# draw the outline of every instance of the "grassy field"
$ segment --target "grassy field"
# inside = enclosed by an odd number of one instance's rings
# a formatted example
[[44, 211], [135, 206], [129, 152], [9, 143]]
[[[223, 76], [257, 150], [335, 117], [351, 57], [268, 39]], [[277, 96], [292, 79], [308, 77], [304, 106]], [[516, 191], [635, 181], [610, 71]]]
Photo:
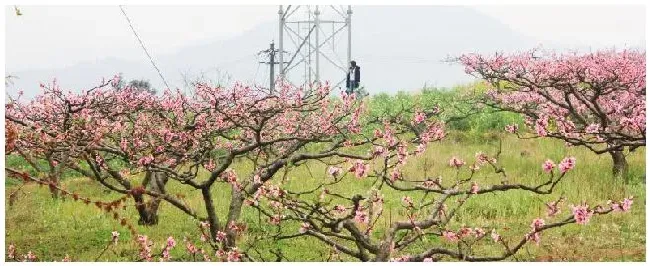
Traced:
[[[533, 218], [546, 216], [544, 204], [565, 194], [570, 204], [585, 200], [593, 205], [633, 195], [634, 204], [631, 212], [594, 217], [586, 226], [574, 224], [544, 232], [540, 246], [529, 244], [511, 260], [534, 261], [645, 261], [645, 201], [645, 148], [641, 148], [628, 156], [630, 167], [630, 182], [626, 184], [611, 177], [611, 159], [608, 155], [597, 156], [583, 148], [565, 147], [563, 143], [553, 140], [522, 140], [504, 136], [500, 162], [509, 173], [510, 181], [531, 184], [546, 180], [540, 166], [547, 157], [559, 162], [566, 154], [578, 158], [576, 167], [551, 195], [541, 196], [522, 191], [497, 193], [470, 199], [450, 228], [457, 228], [462, 225], [503, 228], [500, 233], [507, 239], [520, 239], [528, 229]], [[6, 244], [14, 243], [20, 254], [32, 250], [43, 261], [61, 260], [67, 253], [75, 261], [94, 261], [106, 246], [113, 230], [121, 232], [120, 246], [109, 249], [98, 261], [133, 261], [138, 252], [128, 230], [94, 207], [70, 200], [52, 200], [46, 187], [28, 185], [23, 188], [14, 205], [10, 207], [6, 198]], [[446, 164], [453, 155], [470, 161], [478, 150], [494, 154], [499, 144], [495, 141], [470, 141], [452, 134], [442, 142], [431, 144], [422, 158], [409, 160], [406, 176], [421, 179], [426, 172], [428, 176], [442, 176], [444, 182], [454, 182], [453, 171]], [[160, 213], [161, 224], [154, 227], [136, 227], [139, 233], [148, 235], [156, 244], [156, 250], [170, 234], [180, 243], [171, 253], [176, 260], [188, 260], [182, 240], [185, 235], [196, 240], [197, 222], [169, 205], [163, 203]], [[330, 250], [313, 238], [306, 237], [278, 242], [261, 240], [261, 252], [268, 255], [269, 250], [280, 248], [291, 261], [322, 261]], [[86, 178], [72, 176], [64, 181], [66, 187], [81, 194], [109, 200], [116, 199], [119, 195], [104, 189]], [[303, 190], [310, 188], [326, 174], [323, 166], [313, 165], [309, 168], [315, 175], [311, 178], [304, 167], [290, 173], [287, 187]], [[404, 218], [400, 205], [401, 193], [384, 189], [386, 216], [374, 234], [381, 234], [386, 223]], [[241, 218], [249, 225], [249, 235], [275, 229], [265, 221], [259, 222], [257, 212], [246, 208]], [[330, 189], [347, 194], [366, 193], [372, 181], [351, 179]], [[213, 187], [218, 214], [226, 214], [230, 188], [222, 185]], [[200, 193], [186, 191], [170, 182], [169, 191], [185, 193], [187, 203], [204, 213]], [[476, 180], [481, 184], [500, 183], [501, 177], [487, 171], [481, 171]], [[437, 239], [417, 243], [411, 250], [420, 250], [433, 245], [452, 246]], [[480, 254], [500, 254], [500, 249], [487, 244], [476, 248]], [[134, 208], [130, 205], [124, 213], [133, 223], [137, 221]], [[6, 191], [7, 196], [18, 187], [7, 182]], [[563, 205], [561, 218], [570, 214], [568, 205]], [[298, 225], [286, 229], [297, 231]]]

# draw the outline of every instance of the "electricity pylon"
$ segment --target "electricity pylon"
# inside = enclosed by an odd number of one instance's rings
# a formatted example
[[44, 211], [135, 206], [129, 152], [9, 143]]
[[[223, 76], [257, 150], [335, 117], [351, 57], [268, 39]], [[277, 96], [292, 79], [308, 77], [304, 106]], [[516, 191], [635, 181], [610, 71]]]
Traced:
[[[289, 5], [285, 7], [280, 4], [278, 13], [279, 19], [279, 34], [278, 51], [279, 79], [296, 84], [307, 85], [321, 82], [322, 78], [339, 82], [333, 86], [337, 87], [345, 81], [345, 77], [352, 57], [352, 40], [351, 23], [352, 11], [351, 6], [344, 7], [331, 5], [326, 7], [298, 5], [299, 6]], [[347, 56], [344, 63], [336, 51], [336, 38], [344, 33], [341, 32], [347, 32]], [[325, 77], [321, 76], [321, 68], [323, 63], [328, 64], [335, 67], [337, 76]], [[300, 66], [304, 70], [301, 79], [299, 74]], [[285, 57], [285, 50], [289, 58]], [[321, 58], [327, 61], [322, 63]]]

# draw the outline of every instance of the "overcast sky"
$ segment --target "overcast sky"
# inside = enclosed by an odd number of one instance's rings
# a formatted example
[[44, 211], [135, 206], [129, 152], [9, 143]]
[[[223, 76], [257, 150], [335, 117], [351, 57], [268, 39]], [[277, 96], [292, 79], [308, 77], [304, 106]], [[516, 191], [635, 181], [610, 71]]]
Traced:
[[[109, 57], [145, 59], [140, 48], [119, 8], [115, 6], [69, 7], [21, 6], [22, 16], [16, 16], [12, 5], [5, 8], [6, 22], [6, 72], [30, 69], [58, 68]], [[495, 18], [517, 31], [542, 42], [560, 43], [569, 46], [645, 46], [645, 7], [641, 6], [476, 6], [477, 10]], [[231, 37], [260, 23], [277, 23], [277, 6], [210, 6], [177, 7], [171, 6], [152, 7], [146, 6], [126, 6], [125, 10], [132, 20], [138, 32], [154, 56], [172, 52], [177, 48]]]

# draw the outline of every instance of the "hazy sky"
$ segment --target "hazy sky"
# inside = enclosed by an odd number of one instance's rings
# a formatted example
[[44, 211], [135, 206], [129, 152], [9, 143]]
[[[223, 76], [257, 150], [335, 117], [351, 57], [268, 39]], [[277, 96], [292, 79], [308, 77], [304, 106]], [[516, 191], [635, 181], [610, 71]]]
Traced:
[[[12, 5], [5, 8], [6, 22], [6, 72], [30, 69], [55, 68], [73, 65], [80, 62], [98, 60], [108, 57], [129, 58], [145, 58], [118, 6], [63, 7], [21, 6], [22, 16], [16, 16]], [[641, 6], [476, 6], [477, 10], [495, 18], [517, 31], [542, 42], [560, 43], [569, 46], [626, 46], [645, 45], [645, 8]], [[170, 6], [151, 7], [147, 6], [126, 6], [125, 10], [153, 55], [169, 53], [180, 47], [231, 37], [260, 23], [277, 23], [277, 6], [210, 6], [178, 7]]]

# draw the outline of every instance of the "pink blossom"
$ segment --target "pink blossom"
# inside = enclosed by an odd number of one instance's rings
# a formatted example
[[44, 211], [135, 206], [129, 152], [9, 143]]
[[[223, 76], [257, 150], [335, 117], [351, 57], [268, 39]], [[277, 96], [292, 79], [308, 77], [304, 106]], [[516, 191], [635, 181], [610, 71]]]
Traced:
[[345, 213], [347, 209], [346, 208], [345, 206], [341, 205], [337, 205], [334, 207], [334, 211], [338, 213], [339, 215]]
[[354, 219], [357, 223], [361, 223], [366, 224], [369, 222], [369, 218], [367, 214], [363, 211], [358, 209], [358, 210], [355, 211], [355, 215]]
[[576, 206], [572, 206], [572, 212], [573, 214], [577, 224], [579, 224], [584, 225], [588, 223], [590, 219], [593, 214], [593, 211], [588, 208], [589, 206], [584, 203], [583, 204]]
[[559, 167], [561, 173], [564, 173], [574, 168], [575, 166], [576, 159], [573, 157], [567, 157], [569, 158], [564, 158], [560, 163], [558, 167]]
[[470, 191], [471, 194], [477, 194], [479, 190], [479, 187], [477, 183], [476, 182], [472, 182], [472, 183]]
[[510, 125], [506, 125], [505, 127], [505, 131], [509, 132], [510, 133], [516, 133], [518, 130], [518, 126], [517, 124], [514, 124]]
[[300, 230], [299, 228], [299, 233], [303, 234], [307, 232], [310, 227], [310, 224], [305, 222], [304, 221], [301, 225]]
[[354, 172], [356, 177], [360, 179], [366, 176], [369, 169], [369, 166], [365, 164], [364, 163], [362, 160], [357, 160], [349, 170], [350, 172]]
[[451, 242], [455, 242], [459, 240], [459, 239], [458, 235], [454, 232], [453, 231], [445, 230], [443, 233], [443, 237], [447, 240]]
[[393, 169], [391, 172], [390, 177], [390, 181], [394, 183], [397, 180], [401, 179], [401, 174], [399, 170], [397, 169]]
[[545, 221], [544, 220], [540, 218], [535, 218], [531, 224], [531, 228], [534, 230], [535, 230], [539, 229], [545, 225]]
[[95, 161], [99, 167], [105, 167], [105, 162], [103, 158], [98, 154], [95, 157]]
[[35, 254], [30, 250], [27, 254], [22, 257], [24, 257], [24, 261], [27, 261], [32, 262], [36, 261], [37, 258]]
[[585, 128], [585, 133], [592, 134], [598, 133], [600, 130], [600, 125], [598, 124], [591, 124], [586, 127]]
[[530, 233], [526, 234], [526, 239], [529, 241], [534, 241], [538, 246], [541, 240], [541, 232], [537, 231], [542, 228], [545, 224], [544, 220], [540, 218], [535, 218], [531, 224], [531, 228], [532, 230]]
[[423, 261], [424, 262], [433, 262], [433, 259], [430, 257], [426, 257], [428, 258], [424, 258]]
[[331, 166], [328, 169], [328, 174], [334, 177], [336, 177], [340, 175], [342, 171], [342, 169], [337, 167]]
[[426, 116], [423, 112], [419, 111], [415, 114], [413, 121], [414, 124], [419, 124], [423, 122], [426, 118]]
[[546, 203], [547, 211], [547, 216], [549, 217], [553, 217], [560, 213], [560, 208], [559, 203], [562, 201], [557, 201], [559, 202], [554, 202]]
[[383, 156], [387, 154], [386, 151], [386, 149], [382, 146], [375, 146], [373, 152], [373, 156], [375, 157], [379, 156]]
[[223, 260], [227, 260], [227, 253], [224, 251], [220, 249], [215, 252], [215, 256], [219, 259]]
[[474, 234], [476, 238], [480, 238], [482, 237], [487, 233], [483, 230], [485, 229], [479, 228], [474, 228]]
[[158, 153], [162, 153], [164, 151], [164, 147], [161, 145], [160, 145], [157, 147], [156, 148], [155, 152]]
[[195, 254], [199, 252], [198, 248], [190, 242], [186, 240], [186, 250], [191, 254]]
[[488, 155], [482, 152], [477, 152], [475, 155], [475, 156], [477, 163], [482, 164], [480, 165], [486, 164], [489, 160], [489, 159]]
[[164, 248], [163, 248], [161, 261], [168, 261], [171, 259], [170, 250], [176, 246], [176, 242], [174, 238], [171, 236], [169, 236], [167, 240], [167, 242]]
[[463, 227], [459, 230], [458, 235], [462, 238], [463, 238], [471, 235], [473, 231], [471, 228], [467, 227]]
[[436, 185], [435, 181], [429, 179], [425, 181], [422, 184], [423, 187], [431, 189], [435, 187], [433, 186], [437, 186]]
[[146, 166], [152, 163], [154, 159], [155, 158], [151, 155], [146, 156], [142, 157], [138, 160], [138, 165], [142, 166]]
[[227, 253], [227, 261], [230, 262], [237, 262], [241, 260], [241, 253], [239, 253], [238, 248], [234, 247]]
[[629, 210], [630, 210], [631, 206], [633, 202], [632, 200], [633, 198], [631, 195], [629, 198], [625, 198], [620, 205], [621, 206], [621, 210], [625, 212]]
[[626, 212], [631, 209], [631, 206], [633, 202], [633, 197], [631, 196], [629, 197], [624, 199], [623, 201], [619, 202], [611, 202], [610, 200], [610, 204], [613, 211], [617, 211]]
[[152, 243], [151, 243], [146, 235], [138, 235], [137, 240], [137, 241], [139, 245], [139, 251], [140, 249], [139, 256], [140, 258], [146, 261], [151, 261], [152, 257], [151, 248]]
[[465, 162], [464, 161], [460, 159], [455, 156], [450, 159], [449, 164], [450, 167], [454, 167], [459, 168], [465, 164]]
[[419, 155], [424, 153], [426, 149], [426, 145], [425, 143], [421, 143], [416, 147], [415, 154], [415, 155]]
[[217, 233], [215, 239], [218, 243], [219, 242], [223, 243], [225, 240], [227, 236], [227, 234], [225, 232], [221, 231], [217, 231]]
[[553, 161], [549, 159], [547, 159], [542, 166], [543, 170], [548, 173], [549, 173], [554, 169], [555, 165]]
[[397, 149], [398, 158], [397, 156], [398, 162], [399, 164], [404, 165], [406, 162], [408, 155], [408, 153], [406, 149], [406, 144], [402, 143], [401, 142]]
[[167, 240], [167, 246], [172, 247], [172, 248], [176, 246], [176, 242], [174, 238], [171, 236], [169, 236]]
[[214, 171], [216, 168], [216, 166], [213, 160], [214, 159], [210, 159], [207, 164], [204, 165], [204, 168], [210, 172]]

